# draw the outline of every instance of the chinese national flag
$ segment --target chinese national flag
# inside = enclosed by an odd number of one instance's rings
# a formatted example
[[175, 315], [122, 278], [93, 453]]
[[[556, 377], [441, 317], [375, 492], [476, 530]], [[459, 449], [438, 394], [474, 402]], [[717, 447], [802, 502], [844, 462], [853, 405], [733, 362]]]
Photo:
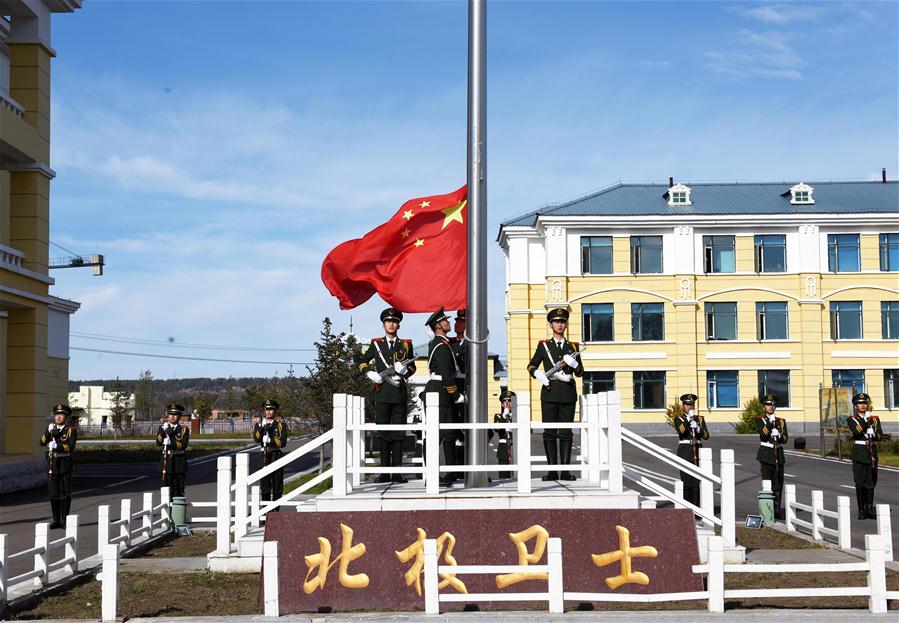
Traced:
[[351, 309], [365, 302], [376, 292], [390, 305], [404, 312], [431, 312], [443, 305], [447, 309], [464, 309], [467, 305], [467, 186], [452, 193], [409, 200], [385, 223], [360, 238], [344, 242], [332, 250], [324, 260], [321, 272], [322, 282], [338, 300], [342, 309]]

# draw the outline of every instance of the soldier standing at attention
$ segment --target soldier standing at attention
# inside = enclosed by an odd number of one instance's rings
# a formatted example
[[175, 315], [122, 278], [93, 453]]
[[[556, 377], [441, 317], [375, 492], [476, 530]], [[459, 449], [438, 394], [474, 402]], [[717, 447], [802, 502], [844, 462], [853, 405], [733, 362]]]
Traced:
[[762, 480], [770, 480], [774, 496], [774, 518], [778, 520], [785, 520], [785, 511], [782, 507], [782, 496], [785, 458], [783, 444], [787, 442], [789, 437], [786, 420], [776, 416], [777, 401], [775, 395], [767, 394], [761, 397], [765, 415], [757, 419], [756, 425], [760, 438], [760, 445], [757, 455], [757, 460], [760, 464]]
[[858, 506], [858, 519], [876, 519], [874, 504], [874, 492], [877, 482], [878, 454], [876, 442], [882, 439], [882, 428], [879, 418], [869, 413], [870, 405], [870, 396], [865, 393], [857, 393], [852, 398], [854, 413], [847, 419], [847, 425], [854, 439], [851, 455], [853, 472]]
[[167, 420], [158, 429], [156, 439], [157, 446], [162, 447], [162, 478], [163, 486], [169, 487], [171, 497], [183, 497], [185, 494], [187, 463], [185, 452], [188, 446], [190, 433], [189, 429], [178, 424], [185, 408], [177, 403], [170, 403], [166, 408]]
[[67, 424], [67, 418], [72, 414], [69, 406], [61, 403], [54, 406], [53, 413], [54, 422], [50, 424], [40, 439], [40, 445], [48, 447], [48, 488], [53, 520], [49, 527], [53, 529], [66, 527], [66, 518], [69, 513], [71, 505], [71, 482], [73, 467], [73, 455], [77, 438], [77, 432], [73, 425]]
[[[425, 395], [429, 393], [437, 393], [439, 397], [439, 423], [451, 423], [453, 419], [452, 406], [465, 403], [465, 395], [458, 391], [457, 378], [458, 367], [450, 339], [446, 336], [450, 329], [449, 319], [442, 307], [429, 317], [425, 324], [434, 335], [429, 344], [428, 366], [430, 375], [424, 391]], [[445, 465], [456, 465], [455, 438], [454, 431], [440, 431], [440, 442], [443, 447]], [[455, 479], [452, 473], [447, 472], [441, 476], [440, 483], [444, 486], [451, 486]]]
[[[278, 416], [279, 402], [270, 399], [265, 401], [264, 406], [265, 418], [256, 417], [253, 432], [254, 441], [260, 444], [263, 454], [263, 467], [267, 466], [281, 458], [283, 449], [286, 445], [288, 440], [288, 431], [283, 419]], [[262, 501], [272, 501], [280, 499], [283, 494], [284, 470], [281, 468], [262, 478], [260, 492]], [[277, 507], [271, 510], [278, 511]]]
[[[683, 411], [683, 415], [674, 418], [674, 425], [679, 437], [679, 441], [676, 454], [681, 458], [699, 466], [699, 453], [703, 441], [709, 439], [709, 433], [704, 418], [696, 414], [695, 407], [697, 396], [693, 394], [685, 394], [680, 397]], [[680, 475], [684, 491], [684, 499], [696, 507], [700, 507], [700, 485], [698, 479], [682, 471]]]
[[[497, 453], [497, 461], [499, 465], [509, 465], [511, 461], [512, 443], [512, 435], [511, 431], [505, 428], [499, 428], [495, 430], [498, 438]], [[512, 424], [512, 401], [516, 394], [507, 390], [500, 395], [501, 412], [494, 415], [494, 423], [508, 424]], [[499, 472], [499, 478], [511, 478], [511, 472], [507, 471], [503, 472]]]
[[[386, 336], [372, 339], [368, 348], [360, 358], [359, 369], [366, 372], [368, 379], [375, 384], [375, 423], [381, 425], [402, 425], [407, 423], [408, 396], [407, 389], [407, 379], [414, 374], [416, 367], [414, 363], [413, 346], [411, 340], [400, 340], [397, 335], [403, 317], [403, 313], [391, 307], [383, 310], [380, 316]], [[399, 467], [402, 463], [402, 446], [405, 435], [404, 431], [385, 431], [377, 433], [381, 467]], [[394, 474], [392, 478], [389, 474], [382, 473], [374, 480], [379, 483], [393, 482], [406, 483], [407, 479], [401, 474]]]
[[[577, 386], [572, 376], [582, 376], [583, 370], [575, 355], [578, 351], [578, 344], [567, 341], [565, 336], [569, 315], [568, 309], [558, 308], [548, 312], [547, 319], [551, 326], [553, 334], [550, 339], [540, 341], [527, 368], [530, 375], [542, 384], [541, 395], [542, 422], [573, 422], [577, 396]], [[571, 429], [544, 429], [543, 440], [547, 462], [550, 466], [558, 464], [570, 464], [573, 434]], [[577, 478], [568, 471], [562, 471], [560, 476], [556, 471], [550, 471], [541, 479], [545, 481], [560, 480], [572, 481]], [[547, 372], [559, 363], [564, 365], [550, 377], [547, 376]], [[544, 369], [540, 370], [541, 363]]]
[[[456, 377], [457, 390], [462, 394], [466, 394], [466, 379], [468, 348], [468, 344], [464, 336], [466, 328], [467, 317], [466, 310], [457, 310], [454, 326], [455, 335], [451, 340], [451, 344], [454, 350], [458, 371]], [[455, 430], [455, 463], [460, 465], [465, 463], [465, 452], [466, 432], [461, 430]], [[459, 424], [467, 422], [467, 403], [453, 404], [453, 422]], [[462, 478], [461, 473], [456, 473], [455, 478]]]

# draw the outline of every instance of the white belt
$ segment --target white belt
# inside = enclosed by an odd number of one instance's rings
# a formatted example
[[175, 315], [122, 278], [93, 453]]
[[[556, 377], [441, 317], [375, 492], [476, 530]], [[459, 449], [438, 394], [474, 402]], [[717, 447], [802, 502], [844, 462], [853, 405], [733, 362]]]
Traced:
[[773, 448], [774, 448], [774, 444], [770, 442], [760, 442], [760, 445], [764, 447]]
[[72, 453], [53, 453], [53, 458], [63, 458], [70, 457]]
[[853, 443], [855, 443], [855, 445], [867, 445], [868, 443], [868, 441], [857, 440]]
[[464, 379], [466, 378], [466, 374], [460, 372], [456, 374], [456, 378], [459, 379]]
[[[681, 445], [691, 444], [694, 442], [691, 440], [680, 440], [679, 443]], [[696, 445], [701, 445], [701, 442], [697, 440], [696, 443]]]
[[501, 439], [497, 442], [500, 443], [507, 443], [507, 440], [505, 439]]
[[435, 374], [431, 374], [429, 377], [430, 380], [436, 380], [441, 381], [443, 380], [441, 375]]

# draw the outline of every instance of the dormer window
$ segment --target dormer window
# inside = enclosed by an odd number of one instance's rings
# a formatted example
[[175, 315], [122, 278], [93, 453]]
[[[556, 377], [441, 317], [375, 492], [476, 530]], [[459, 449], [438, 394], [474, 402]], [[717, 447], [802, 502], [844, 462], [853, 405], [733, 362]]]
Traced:
[[790, 188], [791, 198], [791, 204], [796, 205], [811, 205], [815, 203], [812, 197], [814, 188], [804, 183], [800, 183]]
[[687, 186], [683, 184], [677, 184], [670, 187], [668, 191], [668, 202], [669, 206], [691, 206], [691, 201], [690, 195], [692, 190]]

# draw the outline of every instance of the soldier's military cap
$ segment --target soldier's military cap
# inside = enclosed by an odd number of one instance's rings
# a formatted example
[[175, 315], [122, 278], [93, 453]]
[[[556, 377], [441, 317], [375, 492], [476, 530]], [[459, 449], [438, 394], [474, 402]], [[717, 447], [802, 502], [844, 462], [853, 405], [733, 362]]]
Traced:
[[550, 311], [547, 315], [547, 321], [551, 322], [555, 320], [562, 320], [567, 322], [569, 318], [569, 311], [564, 308], [555, 308]]
[[853, 404], [863, 403], [868, 404], [870, 403], [870, 396], [865, 393], [858, 393], [853, 396], [852, 401]]
[[71, 415], [72, 410], [69, 406], [62, 403], [59, 403], [54, 406], [53, 410], [53, 414], [63, 414], [67, 416]]
[[173, 402], [166, 406], [166, 413], [169, 415], [183, 415], [185, 408], [181, 405]]
[[772, 405], [777, 406], [777, 399], [774, 395], [769, 393], [762, 396], [761, 399], [762, 404], [765, 405], [771, 404]]
[[456, 320], [466, 321], [467, 317], [467, 310], [463, 309], [457, 311], [456, 316]]
[[440, 307], [440, 309], [436, 311], [429, 317], [425, 323], [425, 325], [429, 327], [433, 330], [437, 323], [443, 320], [448, 318], [444, 310], [444, 307]]
[[515, 392], [509, 391], [508, 390], [501, 393], [499, 397], [500, 402], [510, 401], [516, 396]]
[[682, 404], [695, 405], [697, 399], [697, 395], [688, 393], [681, 396], [680, 400]]
[[380, 317], [381, 322], [385, 322], [389, 320], [398, 322], [402, 322], [403, 318], [403, 313], [400, 311], [392, 307], [389, 307], [381, 312]]
[[274, 400], [269, 399], [264, 402], [264, 409], [267, 410], [275, 410], [279, 409], [280, 406], [278, 402]]

